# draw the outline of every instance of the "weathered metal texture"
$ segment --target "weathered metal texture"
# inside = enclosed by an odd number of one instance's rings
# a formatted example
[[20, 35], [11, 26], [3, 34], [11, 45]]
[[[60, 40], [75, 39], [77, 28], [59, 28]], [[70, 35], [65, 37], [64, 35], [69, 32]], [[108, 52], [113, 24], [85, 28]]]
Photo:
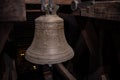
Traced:
[[29, 61], [33, 63], [40, 64], [51, 64], [60, 63], [68, 60], [72, 58], [74, 54], [73, 50], [72, 49], [68, 44], [65, 38], [64, 33], [64, 28], [63, 19], [59, 17], [56, 15], [46, 15], [38, 17], [35, 21], [35, 32], [33, 41], [30, 47], [27, 49], [25, 58]]
[[5, 22], [8, 21], [25, 21], [26, 20], [26, 16], [25, 5], [25, 1], [23, 0], [0, 0], [0, 21], [4, 22], [5, 20]]
[[100, 2], [96, 1], [93, 5], [83, 6], [85, 7], [80, 8], [81, 14], [81, 16], [91, 17], [100, 19], [113, 20], [120, 21], [120, 1], [98, 1]]
[[[65, 5], [71, 4], [72, 0], [55, 0], [53, 1], [57, 4], [67, 4]], [[40, 0], [25, 0], [25, 3], [28, 4], [40, 4]]]

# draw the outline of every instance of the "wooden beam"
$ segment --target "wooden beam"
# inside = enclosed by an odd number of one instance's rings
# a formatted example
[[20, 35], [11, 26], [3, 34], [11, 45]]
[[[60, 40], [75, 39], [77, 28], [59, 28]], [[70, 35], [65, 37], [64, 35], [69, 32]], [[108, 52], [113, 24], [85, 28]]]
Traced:
[[11, 23], [0, 23], [0, 54], [1, 52], [2, 51], [7, 40], [10, 32], [13, 26], [13, 24]]
[[[54, 0], [56, 4], [63, 4], [67, 5], [72, 4], [70, 3], [74, 0]], [[25, 0], [25, 3], [28, 4], [40, 4], [40, 0]]]
[[120, 8], [120, 1], [96, 1], [96, 2], [92, 4], [94, 5], [88, 5], [81, 8], [80, 9], [81, 13], [78, 13], [82, 16], [94, 18], [100, 19], [111, 20], [120, 21], [120, 10], [119, 12]]
[[62, 65], [64, 64], [55, 64], [55, 66], [62, 75], [68, 80], [77, 80], [67, 69]]
[[0, 0], [0, 22], [3, 21], [1, 22], [6, 22], [11, 21], [9, 22], [14, 21], [16, 22], [17, 21], [25, 21], [26, 19], [26, 14], [25, 5], [25, 1], [23, 0], [9, 0], [11, 1], [5, 0]]
[[[5, 70], [3, 74], [2, 80], [17, 80], [17, 75], [15, 63], [15, 60], [11, 58], [11, 57], [6, 54], [4, 54], [3, 58], [4, 56], [4, 60], [3, 60], [5, 63]], [[2, 63], [2, 65], [3, 65], [3, 64]]]

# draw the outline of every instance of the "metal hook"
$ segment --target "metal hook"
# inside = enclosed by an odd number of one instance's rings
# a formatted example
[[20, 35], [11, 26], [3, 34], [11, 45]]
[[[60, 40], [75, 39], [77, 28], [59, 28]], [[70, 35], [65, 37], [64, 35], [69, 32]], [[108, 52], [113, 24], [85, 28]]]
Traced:
[[56, 14], [57, 9], [58, 11], [59, 6], [56, 5], [53, 1], [54, 0], [41, 0], [41, 10], [46, 12], [48, 14]]
[[45, 0], [41, 0], [41, 10], [44, 11], [45, 11]]
[[41, 0], [41, 10], [43, 11], [52, 12], [52, 3], [53, 5], [52, 0]]

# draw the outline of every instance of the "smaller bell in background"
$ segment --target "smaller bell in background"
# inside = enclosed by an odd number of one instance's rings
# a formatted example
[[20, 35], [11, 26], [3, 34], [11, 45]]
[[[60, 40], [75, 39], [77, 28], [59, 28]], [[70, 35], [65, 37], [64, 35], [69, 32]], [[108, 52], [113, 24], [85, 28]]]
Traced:
[[32, 43], [30, 47], [27, 49], [25, 57], [27, 60], [33, 63], [40, 64], [54, 64], [64, 62], [71, 59], [74, 55], [74, 53], [72, 49], [68, 44], [65, 38], [64, 30], [64, 26], [63, 19], [58, 16], [55, 14], [48, 14], [41, 16], [36, 19], [35, 20], [35, 29], [34, 38]]

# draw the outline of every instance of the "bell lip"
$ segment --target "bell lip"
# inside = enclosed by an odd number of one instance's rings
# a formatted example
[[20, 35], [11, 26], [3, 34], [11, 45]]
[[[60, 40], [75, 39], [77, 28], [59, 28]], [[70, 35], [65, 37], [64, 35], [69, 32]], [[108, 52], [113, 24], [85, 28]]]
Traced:
[[[70, 52], [70, 53], [58, 59], [43, 59], [42, 61], [42, 58], [40, 62], [39, 58], [37, 62], [37, 59], [33, 58], [28, 55], [25, 55], [25, 59], [30, 62], [34, 64], [39, 64], [43, 65], [48, 64], [55, 64], [65, 62], [72, 59], [74, 56], [74, 52]], [[66, 56], [67, 56], [67, 57], [66, 58]]]

